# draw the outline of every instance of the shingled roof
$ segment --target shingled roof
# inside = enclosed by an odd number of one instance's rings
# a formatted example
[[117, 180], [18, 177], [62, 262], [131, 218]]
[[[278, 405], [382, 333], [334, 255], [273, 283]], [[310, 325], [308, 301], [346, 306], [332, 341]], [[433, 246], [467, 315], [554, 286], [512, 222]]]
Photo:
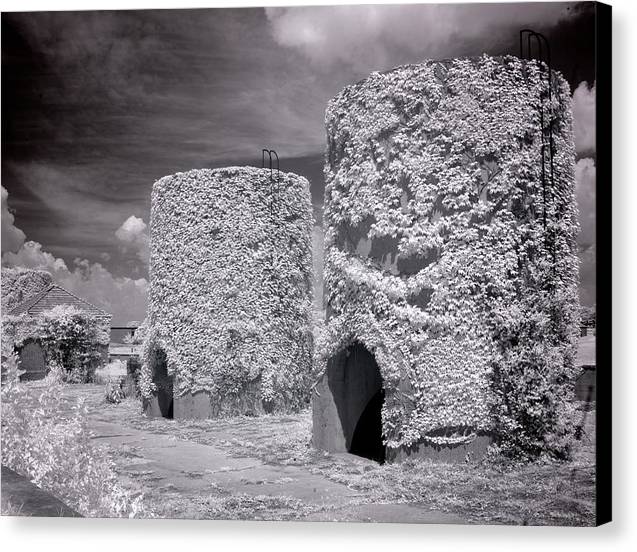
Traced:
[[78, 297], [67, 290], [56, 284], [52, 284], [46, 289], [27, 299], [12, 309], [8, 314], [15, 315], [25, 314], [32, 315], [37, 315], [43, 312], [48, 311], [58, 306], [71, 306], [87, 314], [93, 315], [98, 318], [111, 318], [112, 315]]

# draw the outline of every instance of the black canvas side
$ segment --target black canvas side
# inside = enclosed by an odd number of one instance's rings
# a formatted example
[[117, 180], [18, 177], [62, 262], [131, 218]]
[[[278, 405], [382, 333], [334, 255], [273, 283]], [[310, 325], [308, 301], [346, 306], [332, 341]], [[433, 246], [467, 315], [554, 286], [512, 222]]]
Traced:
[[612, 180], [612, 106], [611, 102], [612, 86], [612, 41], [611, 6], [597, 2], [596, 7], [596, 33], [595, 37], [596, 57], [596, 165], [597, 169], [596, 192], [596, 230], [597, 236], [596, 285], [596, 380], [596, 524], [600, 525], [612, 521], [612, 297], [612, 234], [612, 196], [610, 184]]

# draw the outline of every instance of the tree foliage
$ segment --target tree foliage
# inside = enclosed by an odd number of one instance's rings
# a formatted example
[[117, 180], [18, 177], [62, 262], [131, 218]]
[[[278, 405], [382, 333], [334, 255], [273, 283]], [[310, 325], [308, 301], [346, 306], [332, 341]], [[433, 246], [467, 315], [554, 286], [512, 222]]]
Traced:
[[1, 275], [2, 297], [2, 313], [6, 314], [18, 305], [27, 299], [48, 288], [53, 282], [51, 274], [41, 270], [36, 270], [17, 267], [2, 267]]

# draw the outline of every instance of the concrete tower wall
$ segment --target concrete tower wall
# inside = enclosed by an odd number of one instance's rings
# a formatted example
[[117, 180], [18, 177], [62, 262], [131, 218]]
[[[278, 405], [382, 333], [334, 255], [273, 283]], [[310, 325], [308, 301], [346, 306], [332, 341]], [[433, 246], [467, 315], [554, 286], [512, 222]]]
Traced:
[[[451, 450], [482, 455], [492, 436], [512, 428], [533, 411], [532, 393], [549, 394], [544, 357], [550, 360], [551, 380], [563, 382], [571, 378], [576, 334], [577, 301], [576, 214], [574, 191], [574, 153], [568, 85], [560, 75], [553, 73], [549, 98], [548, 69], [536, 62], [484, 56], [478, 59], [430, 61], [377, 74], [343, 90], [328, 106], [326, 116], [328, 147], [325, 171], [325, 298], [328, 316], [326, 341], [321, 352], [326, 365], [314, 399], [314, 442], [327, 450], [345, 449], [346, 440], [329, 434], [343, 425], [335, 418], [345, 400], [338, 376], [329, 377], [342, 363], [342, 353], [362, 345], [372, 354], [379, 367], [385, 392], [381, 420], [388, 459], [415, 453], [455, 458]], [[552, 163], [548, 128], [552, 128]]]
[[[308, 180], [293, 174], [247, 167], [232, 167], [213, 170], [195, 170], [162, 178], [153, 187], [151, 208], [149, 330], [144, 347], [143, 386], [148, 413], [181, 418], [198, 418], [232, 414], [257, 414], [264, 411], [281, 411], [297, 409], [307, 403], [313, 344], [311, 332], [312, 287], [311, 230], [313, 222]], [[170, 412], [171, 404], [158, 405], [158, 387], [175, 396], [174, 410]]]

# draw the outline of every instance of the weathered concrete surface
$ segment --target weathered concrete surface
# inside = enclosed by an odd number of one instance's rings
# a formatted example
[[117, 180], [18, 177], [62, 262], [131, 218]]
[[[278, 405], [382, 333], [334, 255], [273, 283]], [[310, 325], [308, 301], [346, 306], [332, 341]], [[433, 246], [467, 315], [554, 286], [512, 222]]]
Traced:
[[306, 519], [342, 521], [360, 521], [434, 523], [464, 523], [463, 519], [451, 514], [444, 514], [411, 504], [362, 505], [368, 498], [342, 484], [336, 483], [319, 474], [312, 473], [302, 466], [266, 464], [258, 458], [229, 456], [227, 451], [219, 447], [180, 440], [167, 436], [127, 427], [114, 423], [91, 420], [91, 429], [95, 439], [113, 447], [135, 447], [135, 461], [127, 468], [132, 479], [136, 473], [147, 472], [153, 475], [146, 482], [157, 489], [168, 488], [185, 500], [194, 500], [210, 492], [212, 486], [230, 492], [259, 496], [263, 495], [284, 497], [296, 499], [311, 507], [312, 515]]
[[15, 516], [54, 517], [83, 517], [76, 512], [56, 497], [39, 488], [23, 476], [5, 466], [1, 467], [1, 495], [2, 515]]
[[[467, 458], [476, 459], [482, 458], [491, 442], [489, 435], [479, 435], [469, 443], [450, 446], [436, 446], [420, 443], [398, 449], [385, 449], [381, 444], [382, 434], [380, 412], [382, 400], [378, 403], [376, 394], [382, 387], [383, 382], [373, 355], [360, 345], [357, 344], [337, 354], [329, 360], [327, 370], [317, 385], [312, 401], [313, 431], [313, 444], [316, 448], [334, 453], [349, 452], [380, 461], [398, 462], [410, 458], [426, 458], [442, 462], [464, 462]], [[370, 406], [376, 406], [377, 421], [370, 417]], [[368, 444], [362, 451], [357, 444], [357, 437]], [[369, 428], [370, 419], [377, 424], [377, 428]]]
[[428, 444], [417, 443], [410, 447], [403, 447], [394, 450], [389, 449], [387, 453], [387, 461], [402, 461], [408, 458], [427, 458], [432, 459], [438, 462], [447, 462], [452, 463], [465, 462], [468, 458], [473, 460], [482, 458], [486, 453], [487, 449], [491, 443], [491, 438], [487, 435], [479, 435], [469, 443], [450, 446], [436, 446]]
[[595, 402], [596, 398], [596, 384], [597, 378], [596, 355], [596, 336], [592, 335], [588, 335], [580, 338], [576, 362], [579, 370], [575, 385], [575, 392], [578, 399], [585, 402]]
[[332, 452], [350, 452], [356, 428], [366, 406], [377, 392], [382, 388], [382, 379], [374, 358], [363, 346], [355, 345], [346, 351], [342, 351], [329, 361], [326, 375], [319, 384], [318, 394], [313, 395], [313, 438], [315, 447]]
[[580, 338], [578, 343], [578, 347], [576, 361], [576, 366], [595, 365], [596, 363], [596, 336], [592, 335], [588, 335]]
[[311, 514], [303, 520], [308, 521], [324, 521], [349, 522], [353, 521], [399, 523], [423, 523], [422, 519], [424, 514], [428, 519], [427, 523], [434, 524], [450, 524], [463, 523], [459, 519], [446, 513], [429, 510], [405, 504], [387, 503], [375, 503], [371, 504], [364, 504]]
[[203, 419], [213, 417], [213, 413], [210, 394], [204, 390], [193, 394], [190, 393], [174, 398], [174, 418], [179, 420], [186, 419]]
[[576, 380], [575, 388], [575, 392], [577, 399], [586, 402], [596, 402], [596, 384], [597, 374], [595, 365], [586, 365], [581, 367], [581, 372]]

